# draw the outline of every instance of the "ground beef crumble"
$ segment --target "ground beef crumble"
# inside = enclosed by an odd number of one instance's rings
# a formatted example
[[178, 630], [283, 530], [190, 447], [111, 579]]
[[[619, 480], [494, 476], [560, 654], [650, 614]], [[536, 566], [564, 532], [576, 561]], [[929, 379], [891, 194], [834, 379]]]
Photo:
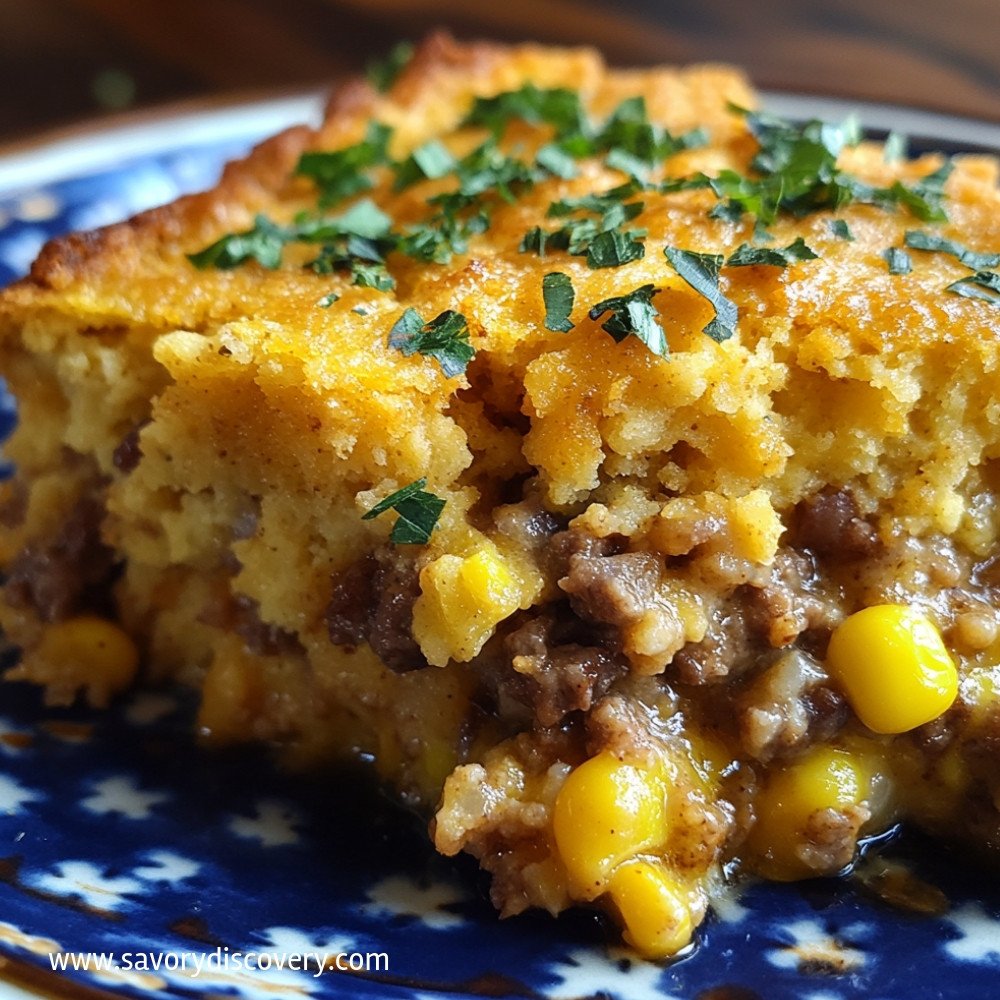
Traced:
[[11, 606], [34, 611], [43, 622], [55, 622], [82, 612], [110, 613], [110, 587], [117, 574], [113, 551], [101, 542], [100, 531], [103, 514], [103, 503], [97, 496], [84, 496], [74, 505], [59, 531], [52, 537], [28, 544], [7, 567], [5, 598]]
[[385, 546], [355, 562], [332, 578], [332, 593], [325, 615], [330, 642], [353, 649], [365, 640], [390, 670], [401, 672], [427, 667], [427, 662], [412, 635], [412, 608], [420, 592], [418, 570], [412, 559], [390, 546]]

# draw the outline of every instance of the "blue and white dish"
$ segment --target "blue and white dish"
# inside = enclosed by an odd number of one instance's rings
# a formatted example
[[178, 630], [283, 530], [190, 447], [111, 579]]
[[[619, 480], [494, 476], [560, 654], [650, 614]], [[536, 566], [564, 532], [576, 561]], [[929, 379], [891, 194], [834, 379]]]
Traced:
[[[447, 861], [434, 855], [421, 824], [351, 778], [307, 779], [280, 773], [259, 749], [209, 754], [193, 744], [190, 700], [178, 693], [136, 693], [108, 713], [46, 709], [33, 688], [0, 685], [0, 1000], [37, 994], [80, 997], [358, 998], [416, 1000], [494, 997], [722, 1000], [913, 1000], [1000, 996], [1000, 886], [981, 863], [910, 836], [872, 849], [851, 876], [796, 885], [749, 885], [709, 916], [691, 953], [666, 966], [643, 962], [617, 947], [596, 917], [579, 911], [557, 920], [535, 913], [500, 922], [485, 895], [486, 884], [470, 860]], [[65, 231], [102, 225], [212, 183], [223, 163], [281, 125], [314, 116], [320, 104], [313, 95], [78, 136], [0, 160], [0, 286], [24, 273], [45, 239]], [[875, 106], [860, 113], [875, 129], [899, 128], [950, 149], [1000, 149], [1000, 127]], [[839, 102], [772, 94], [767, 103], [778, 113], [837, 118], [846, 110]], [[277, 959], [325, 953], [329, 967], [277, 968]], [[73, 968], [75, 955], [115, 954], [116, 968]], [[13, 419], [7, 399], [0, 418]]]

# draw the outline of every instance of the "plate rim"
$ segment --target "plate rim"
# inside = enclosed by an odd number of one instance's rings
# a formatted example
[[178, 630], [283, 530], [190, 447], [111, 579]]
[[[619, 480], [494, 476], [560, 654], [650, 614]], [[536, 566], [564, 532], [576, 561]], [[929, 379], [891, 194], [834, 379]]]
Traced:
[[[318, 125], [330, 88], [315, 87], [271, 96], [251, 95], [175, 103], [106, 119], [92, 119], [0, 147], [0, 198], [10, 198], [54, 184], [83, 179], [140, 158], [254, 137], [265, 137], [296, 124]], [[856, 112], [864, 126], [875, 130], [898, 131], [906, 135], [1000, 153], [1000, 123], [901, 104], [785, 90], [765, 89], [759, 91], [763, 109], [795, 119], [841, 119]]]

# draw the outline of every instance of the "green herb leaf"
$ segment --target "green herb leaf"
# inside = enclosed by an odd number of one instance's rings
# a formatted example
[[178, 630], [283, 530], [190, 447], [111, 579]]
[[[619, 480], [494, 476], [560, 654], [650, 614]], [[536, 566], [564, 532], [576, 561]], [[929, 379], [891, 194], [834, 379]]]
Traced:
[[338, 293], [330, 292], [317, 301], [316, 305], [322, 308], [328, 308], [341, 299]]
[[472, 109], [463, 124], [485, 126], [498, 136], [512, 119], [534, 124], [548, 124], [554, 126], [558, 135], [581, 133], [585, 134], [587, 130], [586, 118], [577, 92], [565, 88], [541, 89], [528, 82], [518, 90], [503, 93], [487, 98], [480, 97], [476, 99]]
[[319, 203], [321, 208], [325, 208], [372, 187], [372, 182], [368, 174], [370, 168], [387, 162], [387, 148], [392, 129], [377, 122], [371, 122], [368, 127], [366, 138], [361, 142], [335, 151], [312, 151], [302, 154], [295, 171], [297, 175], [309, 177], [315, 182], [320, 192]]
[[598, 303], [589, 310], [589, 318], [594, 321], [600, 319], [604, 313], [610, 312], [611, 316], [602, 323], [602, 328], [619, 343], [629, 336], [635, 336], [655, 355], [665, 357], [669, 350], [664, 331], [659, 321], [659, 314], [652, 301], [657, 289], [651, 283], [640, 287], [625, 295], [609, 298]]
[[648, 177], [651, 169], [650, 165], [638, 157], [619, 147], [615, 147], [606, 155], [605, 164], [608, 168], [618, 170], [639, 181], [645, 181]]
[[834, 219], [829, 221], [829, 228], [832, 234], [836, 237], [844, 240], [853, 242], [855, 238], [852, 233], [847, 222], [842, 219]]
[[398, 517], [389, 536], [394, 544], [424, 544], [428, 542], [446, 504], [445, 500], [424, 490], [427, 480], [423, 477], [389, 495], [362, 516], [362, 520], [370, 520], [391, 509], [396, 511]]
[[981, 271], [1000, 266], [1000, 253], [994, 254], [976, 252], [955, 241], [949, 240], [937, 234], [919, 230], [910, 230], [904, 234], [904, 244], [910, 248], [925, 251], [945, 253], [952, 256], [973, 270]]
[[387, 92], [403, 70], [412, 59], [414, 52], [414, 47], [412, 43], [403, 41], [394, 46], [384, 59], [371, 61], [366, 68], [366, 77], [379, 92]]
[[803, 238], [799, 237], [785, 248], [774, 248], [754, 246], [747, 243], [742, 244], [725, 262], [725, 266], [731, 267], [748, 266], [774, 266], [783, 268], [795, 262], [818, 259], [818, 255], [805, 244]]
[[408, 357], [416, 353], [437, 359], [445, 376], [449, 378], [463, 373], [476, 353], [470, 342], [467, 322], [463, 315], [451, 310], [446, 310], [426, 324], [420, 314], [408, 307], [390, 330], [388, 344]]
[[887, 135], [884, 143], [883, 152], [883, 160], [887, 163], [894, 163], [902, 161], [908, 156], [908, 142], [907, 138], [904, 134], [893, 131]]
[[415, 259], [427, 262], [446, 263], [456, 254], [464, 253], [468, 248], [468, 241], [471, 236], [484, 231], [488, 227], [489, 217], [487, 210], [481, 209], [467, 218], [459, 218], [456, 213], [442, 213], [427, 222], [411, 226], [398, 242], [397, 250]]
[[600, 215], [617, 210], [627, 210], [631, 213], [625, 218], [631, 218], [640, 213], [643, 207], [643, 202], [635, 202], [625, 205], [629, 198], [643, 190], [643, 186], [639, 181], [632, 180], [621, 185], [603, 192], [589, 194], [578, 197], [561, 199], [550, 204], [546, 214], [551, 217], [567, 216], [579, 211]]
[[224, 236], [201, 251], [187, 256], [192, 264], [199, 269], [214, 267], [220, 269], [232, 269], [249, 260], [255, 260], [265, 268], [275, 269], [280, 266], [284, 246], [293, 236], [291, 231], [276, 224], [263, 215], [257, 215], [253, 227], [245, 231]]
[[395, 288], [395, 280], [386, 268], [385, 264], [380, 262], [367, 262], [359, 260], [354, 260], [351, 265], [352, 284], [361, 287], [368, 287], [382, 291], [388, 291]]
[[641, 95], [623, 100], [609, 117], [593, 142], [594, 151], [608, 151], [607, 165], [636, 177], [644, 177], [649, 169], [681, 150], [705, 144], [707, 137], [702, 130], [693, 130], [677, 138], [660, 126], [650, 122], [645, 101]]
[[715, 311], [715, 317], [702, 331], [718, 343], [733, 337], [738, 316], [736, 305], [723, 294], [719, 287], [719, 275], [723, 262], [722, 255], [705, 254], [667, 246], [663, 251], [667, 260], [682, 279], [709, 302]]
[[909, 274], [912, 270], [912, 262], [910, 256], [902, 249], [895, 247], [891, 247], [883, 251], [883, 257], [886, 261], [890, 273], [896, 275], [904, 275]]
[[947, 286], [945, 290], [955, 294], [984, 301], [1000, 307], [1000, 273], [985, 271], [979, 271], [977, 273], [954, 282]]
[[775, 184], [767, 181], [748, 179], [729, 169], [720, 172], [717, 177], [705, 179], [706, 183], [721, 200], [721, 207], [717, 206], [710, 212], [710, 216], [732, 222], [737, 222], [744, 212], [751, 214], [766, 225], [772, 222], [777, 213], [782, 193], [782, 186], [780, 180]]
[[546, 144], [537, 151], [535, 161], [538, 166], [553, 175], [565, 179], [572, 179], [578, 175], [578, 170], [574, 158], [557, 144]]
[[569, 319], [575, 300], [575, 293], [570, 276], [560, 272], [553, 272], [545, 275], [542, 282], [543, 300], [546, 312], [544, 324], [547, 329], [554, 332], [567, 332], [573, 329], [574, 324]]
[[394, 189], [399, 191], [423, 179], [436, 179], [446, 175], [456, 168], [456, 161], [447, 148], [439, 140], [430, 140], [414, 150], [408, 158], [397, 165]]
[[632, 230], [624, 231], [614, 229], [597, 234], [590, 243], [586, 255], [587, 264], [593, 269], [619, 266], [644, 257], [645, 246], [637, 237], [639, 231]]

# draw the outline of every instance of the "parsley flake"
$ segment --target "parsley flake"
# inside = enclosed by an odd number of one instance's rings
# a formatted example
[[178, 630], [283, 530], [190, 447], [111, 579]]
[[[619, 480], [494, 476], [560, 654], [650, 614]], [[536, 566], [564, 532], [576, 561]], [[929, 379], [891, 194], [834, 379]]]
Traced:
[[407, 308], [389, 331], [388, 345], [408, 357], [416, 353], [437, 359], [445, 376], [449, 378], [463, 373], [476, 353], [470, 342], [467, 321], [463, 315], [452, 310], [446, 310], [427, 323], [415, 309]]
[[919, 230], [910, 230], [905, 233], [904, 242], [907, 247], [924, 251], [945, 253], [952, 256], [973, 270], [983, 271], [1000, 265], [1000, 254], [979, 253], [971, 250], [959, 243], [945, 238], [937, 234]]
[[760, 247], [745, 243], [736, 249], [725, 262], [726, 267], [753, 266], [773, 266], [783, 268], [797, 262], [818, 259], [818, 255], [804, 243], [803, 238], [799, 237], [794, 242], [783, 248]]
[[412, 59], [415, 50], [413, 44], [407, 41], [402, 41], [395, 45], [383, 59], [371, 61], [366, 68], [365, 73], [370, 83], [380, 92], [388, 91], [401, 73]]
[[353, 195], [372, 188], [372, 182], [368, 174], [370, 168], [387, 162], [387, 148], [392, 129], [378, 122], [371, 122], [368, 127], [366, 138], [358, 143], [335, 151], [312, 151], [302, 154], [295, 170], [296, 175], [312, 178], [320, 191], [319, 202], [321, 208], [327, 208]]
[[1000, 273], [988, 271], [979, 271], [974, 274], [954, 282], [947, 286], [945, 290], [954, 294], [987, 302], [1000, 307]]
[[883, 251], [882, 255], [885, 260], [890, 273], [896, 275], [905, 275], [911, 273], [912, 269], [912, 261], [910, 255], [900, 248], [894, 247], [890, 247]]
[[339, 294], [332, 292], [319, 299], [316, 304], [318, 307], [325, 308], [329, 308], [340, 299]]
[[430, 140], [414, 150], [407, 159], [397, 164], [394, 190], [399, 191], [423, 179], [435, 179], [445, 176], [455, 168], [457, 162], [449, 151], [439, 140]]
[[550, 143], [543, 146], [537, 151], [535, 161], [538, 166], [554, 176], [564, 179], [572, 179], [577, 176], [579, 172], [573, 157], [558, 145]]
[[428, 542], [446, 504], [444, 499], [424, 490], [428, 480], [422, 477], [386, 497], [362, 516], [362, 520], [371, 520], [392, 509], [398, 516], [390, 534], [390, 540], [397, 544], [424, 544]]
[[594, 140], [595, 151], [607, 151], [606, 165], [641, 179], [654, 166], [683, 149], [704, 145], [708, 138], [702, 130], [693, 130], [677, 138], [662, 127], [650, 122], [644, 97], [636, 96], [622, 101], [612, 113]]
[[719, 287], [719, 275], [723, 262], [723, 256], [691, 251], [667, 246], [663, 251], [667, 260], [682, 279], [709, 302], [715, 311], [715, 316], [702, 330], [712, 339], [720, 343], [733, 337], [738, 316], [736, 305], [723, 294]]
[[280, 266], [284, 246], [293, 236], [287, 228], [279, 226], [265, 216], [258, 214], [255, 219], [253, 227], [245, 231], [224, 236], [201, 251], [187, 255], [193, 265], [202, 270], [212, 267], [225, 270], [234, 268], [253, 259], [263, 267], [274, 270]]
[[651, 283], [639, 287], [626, 295], [609, 298], [594, 305], [589, 311], [589, 318], [595, 322], [608, 312], [612, 315], [602, 323], [602, 327], [618, 344], [631, 335], [635, 336], [655, 355], [665, 357], [669, 350], [664, 331], [659, 321], [659, 314], [652, 301], [657, 289]]
[[883, 151], [883, 159], [885, 163], [895, 163], [905, 160], [908, 154], [908, 138], [903, 134], [898, 132], [892, 131], [887, 136], [884, 142]]
[[855, 239], [852, 233], [847, 222], [842, 219], [832, 219], [829, 223], [830, 232], [836, 237], [852, 243]]
[[645, 246], [637, 237], [645, 231], [632, 230], [624, 231], [612, 229], [597, 234], [591, 241], [587, 250], [586, 259], [589, 266], [593, 269], [617, 267], [645, 256]]
[[577, 92], [563, 88], [541, 89], [529, 82], [517, 90], [502, 93], [488, 98], [478, 97], [463, 124], [484, 126], [497, 135], [501, 134], [508, 123], [514, 119], [533, 124], [548, 124], [555, 127], [557, 135], [585, 134], [587, 130], [586, 118]]
[[573, 329], [574, 325], [569, 319], [575, 300], [575, 292], [570, 276], [560, 272], [550, 272], [543, 277], [542, 286], [543, 300], [546, 312], [544, 324], [547, 329], [554, 332], [567, 332]]

